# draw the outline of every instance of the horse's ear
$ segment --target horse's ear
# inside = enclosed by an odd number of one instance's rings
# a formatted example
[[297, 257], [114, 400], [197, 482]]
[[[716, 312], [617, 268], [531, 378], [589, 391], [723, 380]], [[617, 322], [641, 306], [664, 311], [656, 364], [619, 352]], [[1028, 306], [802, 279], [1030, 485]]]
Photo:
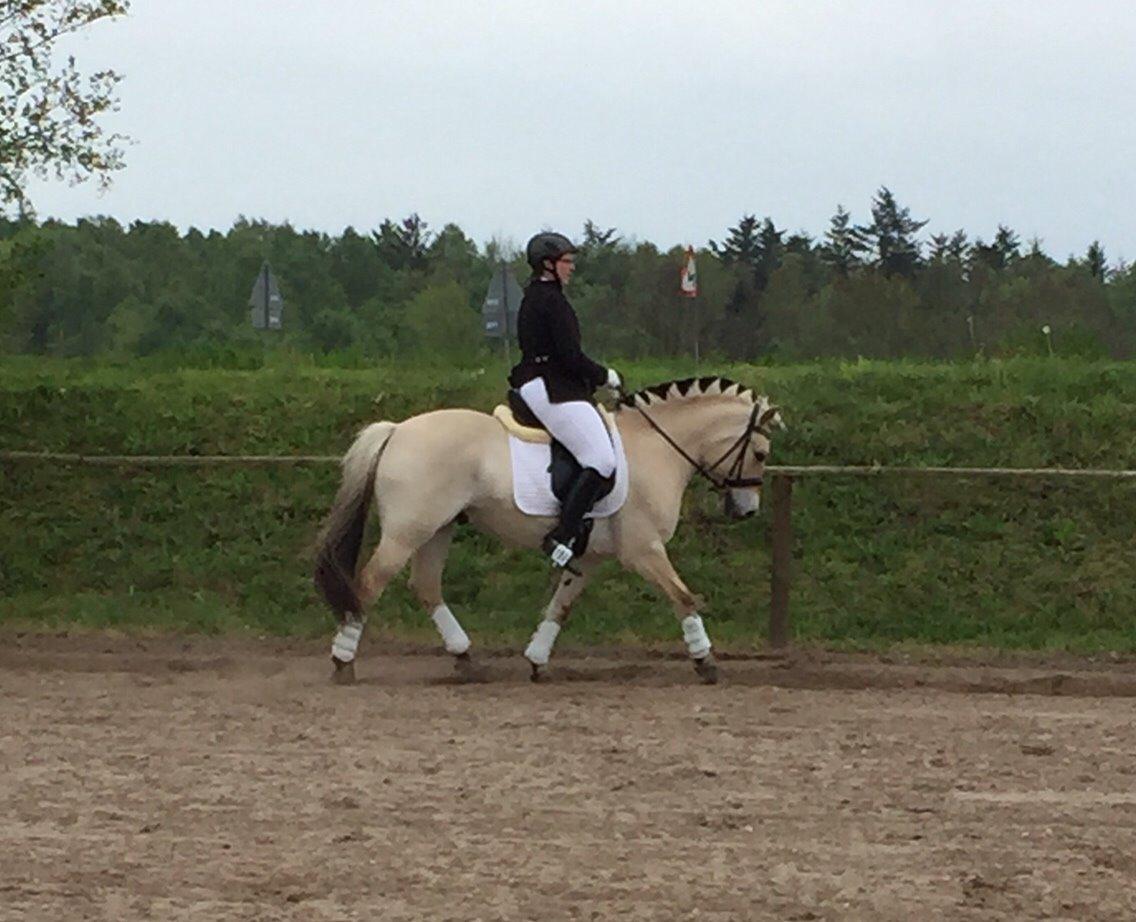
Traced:
[[785, 428], [784, 422], [780, 419], [780, 408], [774, 405], [770, 405], [761, 415], [757, 424], [759, 428], [764, 428], [768, 424], [772, 422], [779, 426], [779, 428]]

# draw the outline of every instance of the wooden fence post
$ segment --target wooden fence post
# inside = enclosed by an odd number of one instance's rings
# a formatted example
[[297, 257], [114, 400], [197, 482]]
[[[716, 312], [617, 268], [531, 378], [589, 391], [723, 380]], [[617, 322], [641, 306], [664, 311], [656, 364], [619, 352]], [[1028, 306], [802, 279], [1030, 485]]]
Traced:
[[769, 635], [770, 647], [781, 650], [787, 646], [790, 632], [789, 615], [789, 598], [790, 594], [793, 540], [791, 514], [792, 477], [779, 474], [773, 478], [772, 503], [772, 557], [771, 598]]

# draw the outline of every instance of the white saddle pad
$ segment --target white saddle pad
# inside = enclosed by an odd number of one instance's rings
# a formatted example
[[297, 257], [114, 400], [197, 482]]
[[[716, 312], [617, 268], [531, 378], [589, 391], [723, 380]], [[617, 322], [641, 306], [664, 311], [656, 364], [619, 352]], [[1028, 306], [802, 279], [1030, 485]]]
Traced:
[[[551, 463], [551, 445], [527, 442], [510, 435], [509, 439], [513, 473], [514, 499], [517, 506], [523, 513], [535, 516], [556, 517], [560, 510], [560, 503], [552, 491], [549, 467]], [[618, 428], [611, 427], [616, 458], [616, 479], [612, 491], [587, 514], [587, 518], [603, 518], [617, 513], [627, 499], [629, 482], [627, 462]]]

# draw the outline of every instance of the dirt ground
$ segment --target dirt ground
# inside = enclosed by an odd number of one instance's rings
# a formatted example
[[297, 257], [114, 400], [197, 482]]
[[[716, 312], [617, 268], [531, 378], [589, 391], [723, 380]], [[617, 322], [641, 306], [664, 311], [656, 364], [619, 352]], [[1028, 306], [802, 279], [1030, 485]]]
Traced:
[[329, 685], [326, 643], [9, 635], [0, 639], [0, 919], [316, 920], [737, 919], [817, 920], [1136, 919], [1136, 663], [1074, 660], [891, 662], [879, 658], [800, 654], [788, 660], [724, 660], [721, 685], [701, 687], [686, 662], [629, 652], [557, 657], [554, 680], [534, 686], [520, 656], [486, 658], [487, 683], [455, 685], [446, 656], [363, 653], [353, 688]]

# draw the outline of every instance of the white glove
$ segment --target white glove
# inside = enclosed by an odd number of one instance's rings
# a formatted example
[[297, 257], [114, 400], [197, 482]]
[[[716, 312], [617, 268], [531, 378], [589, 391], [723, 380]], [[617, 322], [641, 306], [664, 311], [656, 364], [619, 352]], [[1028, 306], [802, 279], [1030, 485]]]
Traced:
[[609, 368], [607, 371], [606, 387], [613, 390], [617, 390], [622, 388], [622, 380], [619, 374], [613, 368]]

